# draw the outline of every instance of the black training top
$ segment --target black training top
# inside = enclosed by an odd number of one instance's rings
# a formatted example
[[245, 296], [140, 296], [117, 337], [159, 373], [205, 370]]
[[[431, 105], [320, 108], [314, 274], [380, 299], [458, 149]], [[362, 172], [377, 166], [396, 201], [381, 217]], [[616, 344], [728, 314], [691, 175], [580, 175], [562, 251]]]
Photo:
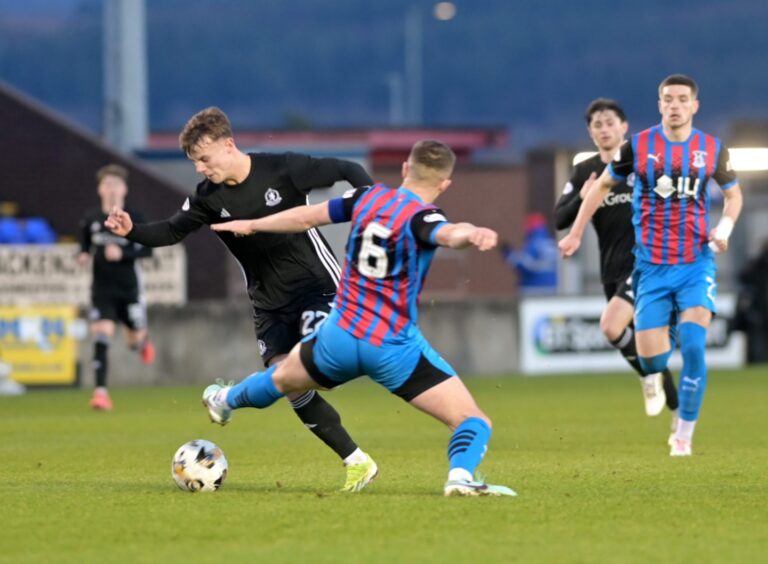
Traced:
[[[293, 153], [271, 154], [250, 154], [251, 170], [246, 179], [238, 185], [216, 184], [206, 179], [197, 186], [196, 193], [185, 200], [180, 210], [167, 220], [146, 224], [136, 224], [126, 238], [153, 247], [174, 244], [202, 226], [238, 219], [256, 219], [308, 203], [308, 194], [312, 189], [327, 187], [342, 179], [357, 187], [371, 184], [372, 180], [361, 166], [353, 162], [330, 158], [316, 158]], [[216, 233], [239, 263], [244, 274], [249, 295], [255, 307], [268, 310], [278, 309], [309, 293], [335, 293], [340, 273], [340, 268], [329, 246], [318, 230], [313, 228], [303, 233], [276, 234], [260, 233], [244, 237], [225, 232]]]
[[[631, 273], [634, 267], [634, 259], [633, 250], [635, 241], [632, 220], [632, 204], [633, 178], [629, 177], [626, 181], [615, 186], [607, 195], [593, 217], [592, 222], [597, 234], [600, 252], [600, 260], [601, 280], [603, 284], [613, 283], [626, 279]], [[577, 215], [582, 202], [579, 192], [584, 184], [593, 172], [599, 177], [607, 165], [601, 161], [599, 153], [579, 163], [574, 167], [572, 175], [555, 207], [555, 222], [557, 229], [565, 229], [572, 225]]]
[[[107, 215], [100, 209], [93, 209], [88, 212], [81, 221], [80, 230], [80, 244], [82, 252], [93, 253], [93, 276], [92, 289], [94, 293], [114, 295], [135, 295], [141, 291], [141, 274], [136, 259], [151, 256], [152, 252], [149, 248], [111, 233], [104, 225]], [[105, 258], [104, 248], [110, 244], [118, 245], [122, 251], [122, 260], [113, 262]], [[134, 211], [128, 211], [134, 217], [141, 221], [142, 215]]]

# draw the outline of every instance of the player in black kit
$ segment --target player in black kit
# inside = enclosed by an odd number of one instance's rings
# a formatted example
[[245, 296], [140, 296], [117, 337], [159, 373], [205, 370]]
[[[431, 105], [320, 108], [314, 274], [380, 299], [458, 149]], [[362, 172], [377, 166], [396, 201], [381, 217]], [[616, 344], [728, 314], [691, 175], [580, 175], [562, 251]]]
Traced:
[[93, 258], [93, 274], [91, 296], [92, 305], [89, 315], [94, 343], [93, 366], [95, 377], [95, 388], [89, 405], [98, 410], [111, 410], [113, 405], [107, 390], [108, 349], [115, 332], [115, 325], [118, 321], [126, 327], [126, 340], [131, 348], [138, 351], [143, 362], [149, 364], [154, 360], [155, 350], [147, 335], [147, 319], [139, 264], [136, 259], [151, 256], [151, 249], [113, 234], [103, 225], [113, 207], [123, 208], [127, 190], [128, 171], [122, 166], [111, 164], [97, 170], [98, 192], [101, 202], [100, 208], [89, 211], [81, 221], [80, 252], [77, 259], [80, 264], [85, 264]]
[[[313, 189], [331, 186], [338, 181], [348, 181], [354, 188], [372, 184], [372, 180], [359, 164], [333, 158], [317, 158], [291, 153], [242, 153], [235, 144], [229, 120], [220, 109], [211, 107], [201, 111], [190, 119], [180, 135], [180, 147], [206, 179], [197, 186], [196, 193], [185, 200], [180, 210], [167, 220], [148, 224], [132, 223], [129, 213], [116, 209], [105, 223], [113, 232], [150, 247], [174, 244], [202, 226], [237, 219], [255, 219], [308, 203], [308, 193]], [[242, 267], [252, 308], [260, 355], [267, 366], [283, 359], [300, 339], [313, 332], [328, 315], [340, 276], [340, 268], [327, 242], [315, 228], [305, 233], [289, 234], [260, 234], [241, 238], [229, 233], [216, 233]], [[373, 459], [359, 448], [342, 426], [339, 413], [315, 391], [288, 396], [295, 411], [304, 424], [340, 456], [347, 467], [347, 480], [343, 491], [360, 491], [376, 476], [378, 469]]]
[[[673, 430], [678, 406], [677, 393], [672, 375], [668, 369], [661, 373], [645, 375], [641, 368], [637, 355], [633, 328], [634, 298], [631, 279], [634, 266], [633, 248], [635, 243], [632, 221], [632, 177], [626, 183], [616, 187], [606, 198], [592, 220], [599, 242], [601, 279], [608, 304], [600, 319], [601, 331], [640, 376], [645, 402], [646, 412], [649, 416], [658, 415], [666, 404], [673, 414]], [[628, 126], [624, 111], [616, 101], [599, 98], [590, 103], [585, 114], [589, 134], [598, 149], [597, 154], [577, 164], [555, 208], [556, 229], [566, 229], [574, 222], [584, 197], [592, 184], [615, 155], [624, 141]]]

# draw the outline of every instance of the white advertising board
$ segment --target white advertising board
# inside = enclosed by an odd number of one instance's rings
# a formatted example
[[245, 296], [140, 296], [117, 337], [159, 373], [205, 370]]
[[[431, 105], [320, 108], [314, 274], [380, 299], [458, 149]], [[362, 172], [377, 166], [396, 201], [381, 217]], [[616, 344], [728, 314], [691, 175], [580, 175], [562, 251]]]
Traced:
[[[600, 331], [599, 320], [606, 303], [603, 297], [554, 297], [550, 298], [527, 298], [521, 303], [520, 316], [520, 333], [521, 370], [524, 374], [535, 375], [545, 374], [611, 372], [628, 370], [628, 365], [620, 354], [607, 340]], [[735, 295], [719, 295], [717, 302], [718, 314], [713, 321], [707, 335], [707, 363], [710, 368], [734, 368], [743, 366], [745, 358], [745, 346], [743, 334], [737, 333], [728, 333], [728, 319], [732, 316], [735, 306]], [[670, 367], [674, 370], [682, 366], [679, 349], [671, 356]]]

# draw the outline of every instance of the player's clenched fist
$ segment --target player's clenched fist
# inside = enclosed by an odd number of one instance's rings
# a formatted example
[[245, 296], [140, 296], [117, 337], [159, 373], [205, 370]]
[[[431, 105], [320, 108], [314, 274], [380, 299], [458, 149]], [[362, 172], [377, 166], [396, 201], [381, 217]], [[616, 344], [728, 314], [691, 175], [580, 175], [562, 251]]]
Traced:
[[572, 233], [570, 233], [563, 238], [563, 239], [559, 241], [558, 246], [560, 250], [563, 257], [570, 257], [577, 251], [580, 246], [581, 238]]
[[121, 236], [125, 236], [133, 229], [133, 224], [130, 216], [126, 211], [116, 208], [113, 208], [105, 222], [105, 226], [111, 231], [117, 235]]
[[497, 244], [498, 238], [498, 234], [491, 229], [479, 227], [474, 232], [470, 234], [469, 239], [470, 243], [476, 247], [481, 251], [486, 251], [494, 248]]

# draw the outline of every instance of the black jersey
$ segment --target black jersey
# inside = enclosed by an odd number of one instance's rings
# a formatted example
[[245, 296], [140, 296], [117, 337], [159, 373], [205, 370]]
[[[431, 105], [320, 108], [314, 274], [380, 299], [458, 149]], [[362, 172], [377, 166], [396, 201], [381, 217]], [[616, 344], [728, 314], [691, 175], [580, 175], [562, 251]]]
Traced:
[[[308, 203], [308, 194], [312, 189], [331, 186], [337, 181], [345, 180], [357, 187], [372, 184], [371, 179], [357, 163], [330, 158], [320, 159], [293, 153], [273, 154], [250, 154], [251, 168], [248, 176], [242, 183], [234, 185], [218, 184], [205, 180], [197, 186], [196, 193], [185, 200], [180, 210], [168, 220], [147, 224], [135, 224], [127, 238], [149, 246], [160, 246], [174, 244], [202, 226], [238, 219], [256, 219]], [[308, 294], [334, 294], [340, 275], [340, 268], [331, 249], [319, 231], [314, 228], [302, 233], [276, 234], [260, 233], [245, 237], [239, 237], [227, 232], [216, 233], [239, 263], [245, 276], [248, 292], [254, 307], [266, 310], [279, 309]]]
[[[92, 293], [96, 294], [128, 296], [137, 295], [142, 291], [140, 267], [135, 259], [151, 256], [152, 250], [138, 243], [111, 233], [104, 225], [107, 215], [100, 209], [93, 209], [88, 212], [81, 221], [80, 230], [80, 244], [82, 252], [91, 253], [93, 257], [93, 270]], [[118, 261], [108, 261], [105, 257], [104, 248], [110, 244], [118, 245], [122, 251], [122, 259]], [[125, 210], [135, 217], [141, 219], [141, 214], [130, 210]]]
[[[603, 284], [616, 282], [626, 278], [634, 269], [634, 258], [633, 251], [635, 239], [632, 221], [632, 179], [630, 179], [615, 186], [607, 195], [593, 217], [592, 222], [597, 234], [600, 253], [600, 262], [601, 280]], [[557, 229], [566, 229], [574, 222], [582, 202], [579, 192], [593, 171], [599, 178], [606, 166], [598, 154], [581, 162], [574, 167], [572, 175], [555, 207], [555, 222]]]

